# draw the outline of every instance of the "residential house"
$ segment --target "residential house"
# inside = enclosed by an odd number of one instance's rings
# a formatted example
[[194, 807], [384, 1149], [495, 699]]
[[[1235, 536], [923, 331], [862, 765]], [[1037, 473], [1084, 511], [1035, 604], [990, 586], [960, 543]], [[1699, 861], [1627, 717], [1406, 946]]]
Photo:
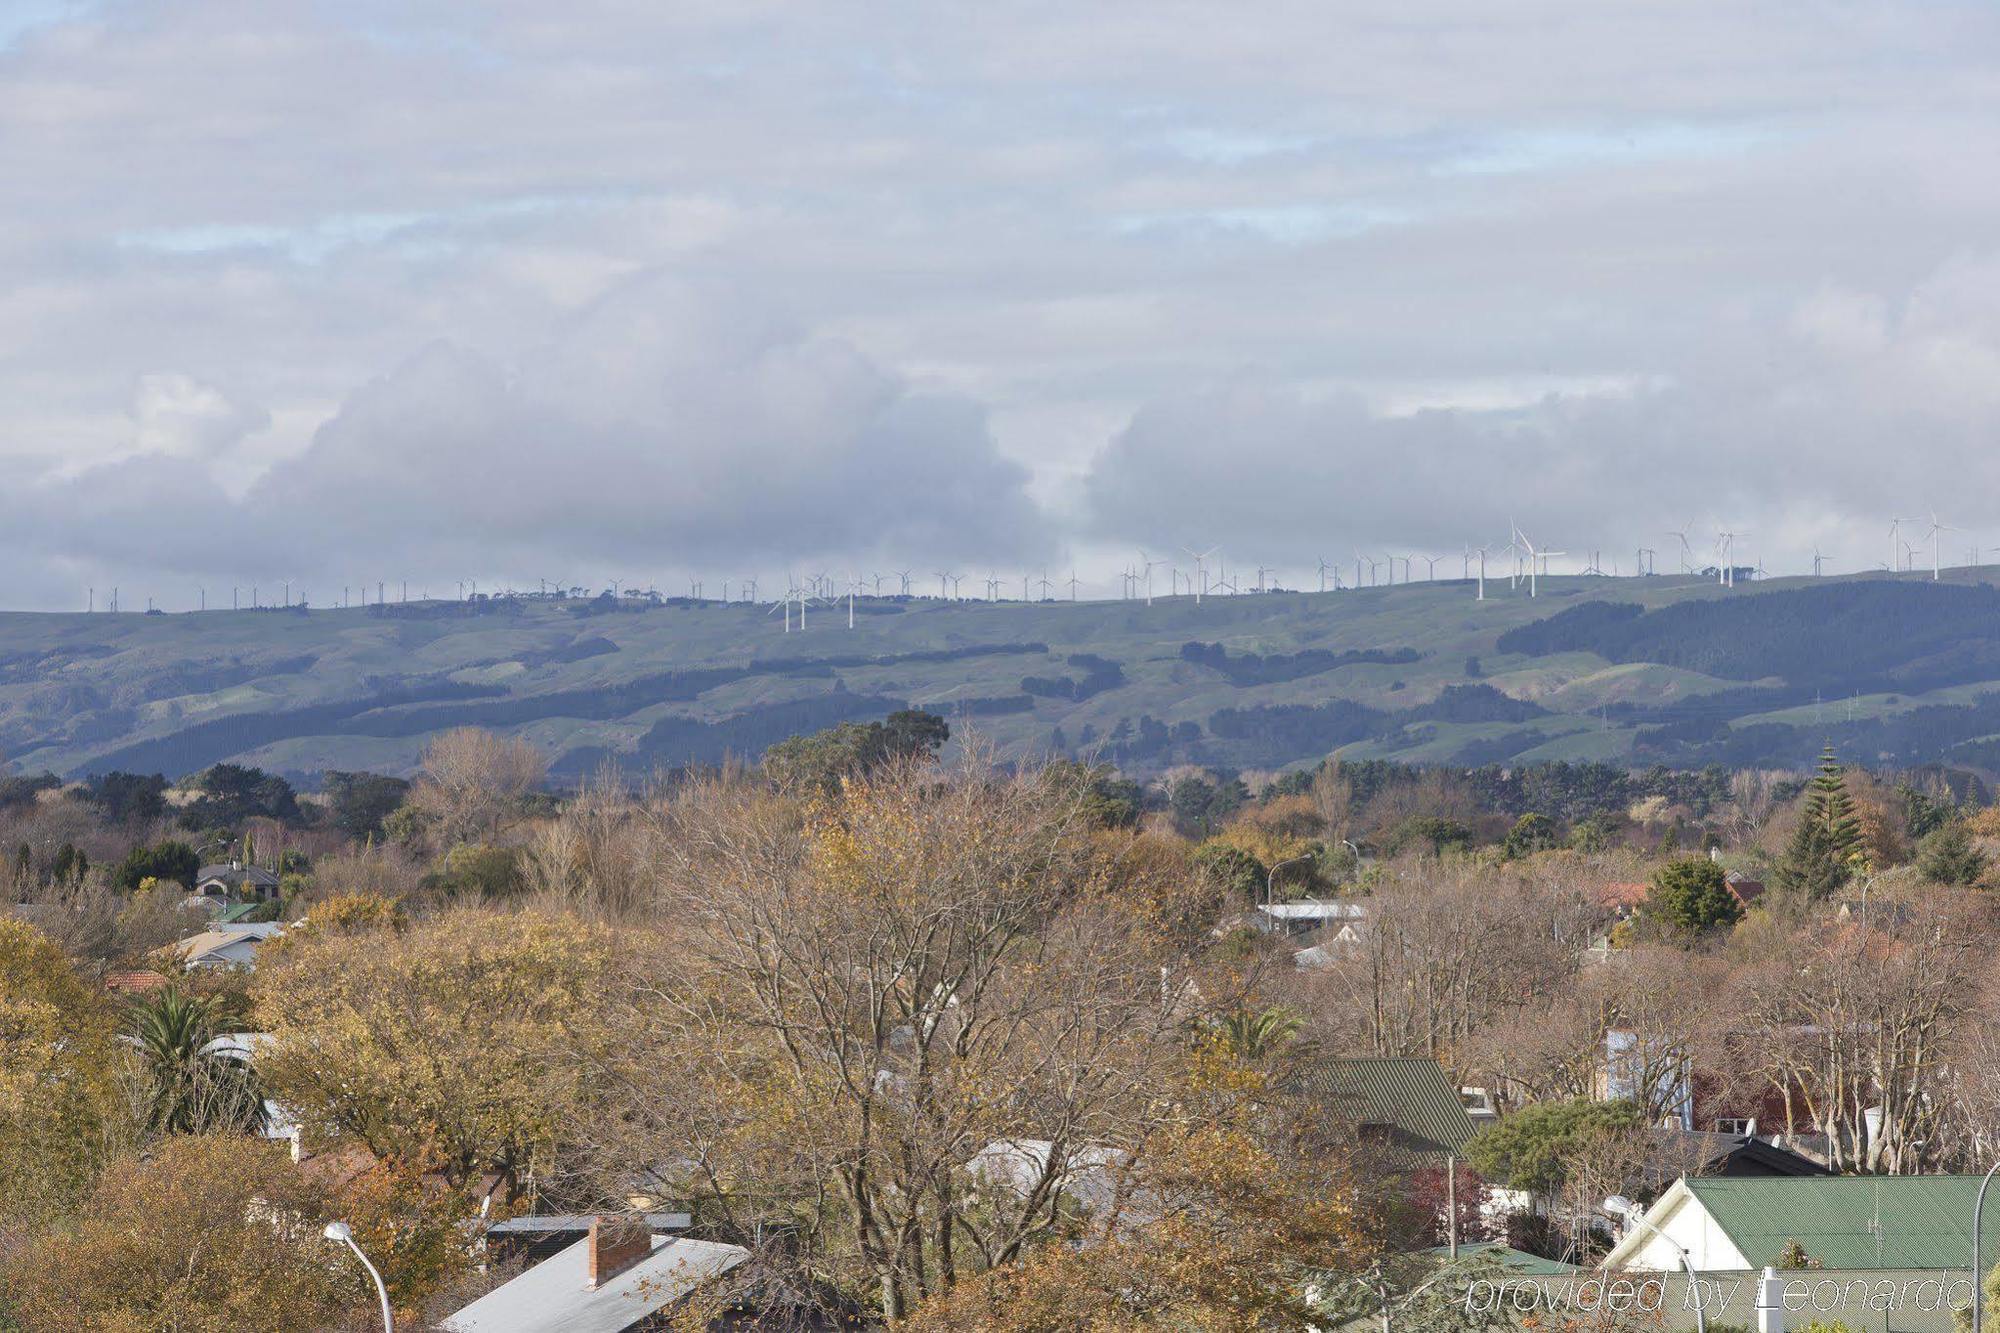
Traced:
[[1368, 916], [1368, 904], [1357, 900], [1306, 900], [1257, 906], [1250, 921], [1259, 932], [1297, 937], [1324, 931], [1328, 932], [1321, 942], [1355, 943], [1359, 941]]
[[[492, 1223], [484, 1232], [487, 1263], [501, 1264], [519, 1261], [536, 1264], [550, 1258], [587, 1236], [598, 1217], [588, 1214], [528, 1214]], [[654, 1233], [667, 1234], [687, 1231], [692, 1226], [692, 1215], [685, 1212], [649, 1212], [642, 1215], [643, 1222]]]
[[596, 1218], [585, 1236], [446, 1318], [440, 1326], [451, 1333], [613, 1333], [657, 1327], [663, 1315], [702, 1286], [741, 1265], [750, 1255], [744, 1247], [659, 1235], [642, 1220]]
[[1066, 1161], [1057, 1162], [1053, 1179], [1049, 1179], [1055, 1146], [1051, 1141], [1036, 1139], [994, 1140], [975, 1154], [967, 1166], [970, 1174], [991, 1188], [1002, 1189], [1016, 1196], [1026, 1196], [1048, 1179], [1055, 1193], [1066, 1196], [1086, 1209], [1098, 1210], [1114, 1203], [1118, 1186], [1117, 1170], [1128, 1158], [1123, 1149], [1093, 1144], [1069, 1145]]
[[277, 897], [280, 885], [280, 876], [269, 870], [234, 861], [203, 866], [198, 869], [192, 889], [196, 895], [213, 895], [232, 900], [248, 899], [261, 901]]
[[1650, 1196], [1679, 1176], [1720, 1177], [1825, 1176], [1831, 1173], [1823, 1163], [1751, 1134], [1688, 1130], [1663, 1126], [1652, 1128], [1652, 1178], [1644, 1192]]
[[1725, 874], [1725, 884], [1740, 908], [1746, 911], [1764, 895], [1766, 887], [1762, 881], [1744, 875], [1739, 872], [1732, 871]]
[[1755, 1177], [1682, 1177], [1645, 1212], [1643, 1223], [1631, 1225], [1605, 1261], [1608, 1267], [1642, 1271], [1677, 1271], [1681, 1263], [1674, 1246], [1687, 1252], [1689, 1265], [1697, 1271], [1744, 1271], [1779, 1265], [1781, 1255], [1796, 1243], [1808, 1259], [1827, 1269], [1961, 1270], [1970, 1263], [1974, 1201], [1982, 1178], [1976, 1175], [1856, 1176], [1769, 1176]]
[[254, 967], [255, 954], [263, 943], [284, 933], [284, 927], [276, 923], [237, 923], [204, 931], [165, 947], [189, 967], [230, 967], [248, 969]]
[[1446, 1157], [1458, 1155], [1477, 1129], [1461, 1095], [1435, 1060], [1402, 1058], [1345, 1058], [1320, 1061], [1305, 1066], [1286, 1081], [1287, 1090], [1320, 1102], [1338, 1119], [1353, 1125], [1359, 1141], [1376, 1149], [1390, 1164], [1407, 1167], [1440, 1166]]

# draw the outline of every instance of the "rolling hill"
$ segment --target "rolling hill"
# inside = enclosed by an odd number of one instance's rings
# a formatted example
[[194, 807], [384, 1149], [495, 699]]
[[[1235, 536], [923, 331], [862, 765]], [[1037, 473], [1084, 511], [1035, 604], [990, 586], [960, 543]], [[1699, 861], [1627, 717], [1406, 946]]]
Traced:
[[1958, 570], [1938, 584], [1915, 575], [1779, 580], [1723, 589], [1700, 578], [1549, 578], [1535, 599], [1497, 579], [1483, 603], [1459, 580], [1322, 594], [1286, 593], [1144, 602], [947, 602], [925, 598], [860, 599], [850, 630], [845, 607], [813, 608], [806, 629], [787, 632], [766, 606], [678, 600], [512, 600], [182, 614], [0, 614], [0, 750], [19, 771], [82, 775], [119, 769], [180, 775], [226, 759], [306, 778], [326, 769], [412, 770], [428, 737], [449, 726], [478, 725], [522, 734], [549, 750], [557, 777], [577, 778], [612, 760], [629, 772], [755, 755], [783, 736], [916, 706], [988, 736], [1003, 754], [1094, 753], [1140, 775], [1185, 762], [1258, 769], [1315, 762], [1327, 754], [1461, 765], [1595, 759], [1629, 766], [1802, 765], [1828, 740], [1860, 763], [2000, 765], [2000, 570]]

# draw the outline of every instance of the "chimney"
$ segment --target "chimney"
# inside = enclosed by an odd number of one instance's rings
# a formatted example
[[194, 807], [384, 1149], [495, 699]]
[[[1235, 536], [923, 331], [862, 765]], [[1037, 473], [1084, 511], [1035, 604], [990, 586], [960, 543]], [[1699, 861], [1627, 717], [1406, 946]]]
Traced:
[[600, 1216], [593, 1219], [589, 1230], [586, 1266], [586, 1288], [595, 1290], [652, 1253], [652, 1232], [643, 1220], [630, 1218], [609, 1218]]

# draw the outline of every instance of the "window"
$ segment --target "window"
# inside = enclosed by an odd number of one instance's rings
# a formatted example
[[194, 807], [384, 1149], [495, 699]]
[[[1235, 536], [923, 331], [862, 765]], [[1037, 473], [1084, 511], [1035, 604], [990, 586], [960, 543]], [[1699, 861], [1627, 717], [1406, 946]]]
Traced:
[[1754, 1135], [1756, 1131], [1756, 1123], [1754, 1118], [1720, 1117], [1715, 1120], [1715, 1130], [1720, 1133], [1744, 1135]]

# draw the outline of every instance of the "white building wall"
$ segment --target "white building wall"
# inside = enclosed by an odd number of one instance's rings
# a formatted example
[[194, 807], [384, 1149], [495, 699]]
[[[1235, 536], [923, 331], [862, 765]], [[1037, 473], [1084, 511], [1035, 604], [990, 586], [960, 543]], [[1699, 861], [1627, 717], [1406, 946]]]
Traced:
[[[1658, 1204], [1648, 1218], [1689, 1255], [1689, 1262], [1697, 1271], [1749, 1269], [1748, 1260], [1695, 1197], [1676, 1190], [1667, 1197], [1672, 1206], [1662, 1215]], [[1637, 1270], [1668, 1272], [1680, 1270], [1680, 1261], [1674, 1249], [1664, 1239], [1636, 1223], [1633, 1227], [1643, 1240], [1626, 1267]]]

